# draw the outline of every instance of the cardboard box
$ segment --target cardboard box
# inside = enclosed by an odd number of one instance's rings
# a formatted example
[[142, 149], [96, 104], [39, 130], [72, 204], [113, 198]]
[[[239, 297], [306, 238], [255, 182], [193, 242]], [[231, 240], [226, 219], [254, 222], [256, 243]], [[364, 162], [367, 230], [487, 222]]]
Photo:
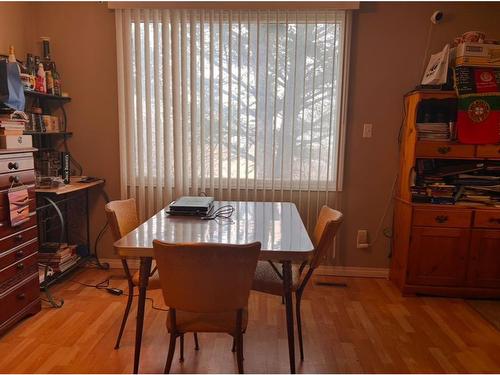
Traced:
[[500, 67], [500, 45], [468, 42], [463, 42], [451, 51], [451, 58], [455, 63], [456, 66], [470, 66], [493, 67]]
[[32, 148], [32, 135], [8, 135], [6, 136], [0, 136], [0, 149], [15, 149]]

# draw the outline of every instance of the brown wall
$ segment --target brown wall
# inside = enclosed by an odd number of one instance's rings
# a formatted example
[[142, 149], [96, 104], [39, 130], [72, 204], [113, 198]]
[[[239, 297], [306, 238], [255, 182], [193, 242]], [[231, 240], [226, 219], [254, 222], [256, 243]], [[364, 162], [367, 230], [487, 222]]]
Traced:
[[[388, 266], [389, 241], [382, 236], [372, 249], [356, 249], [356, 233], [358, 229], [368, 229], [372, 237], [386, 205], [397, 170], [398, 160], [398, 149], [397, 138], [402, 116], [402, 96], [418, 84], [431, 14], [438, 9], [443, 10], [445, 15], [442, 23], [434, 26], [431, 41], [431, 51], [436, 52], [455, 37], [466, 31], [481, 30], [493, 37], [500, 38], [500, 4], [456, 3], [362, 3], [360, 10], [354, 13], [353, 23], [346, 147], [343, 202], [343, 209], [346, 215], [342, 234], [340, 252], [337, 263], [350, 266], [383, 267]], [[363, 123], [373, 123], [373, 139], [362, 139]], [[392, 208], [385, 222], [387, 227], [392, 220]]]
[[0, 2], [0, 54], [7, 54], [10, 44], [15, 47], [16, 58], [24, 60], [27, 52], [31, 49], [33, 36], [32, 31], [33, 17], [32, 4], [28, 3], [12, 3]]
[[[34, 10], [37, 21], [36, 36], [49, 36], [51, 40], [51, 52], [62, 78], [62, 87], [72, 98], [72, 102], [67, 105], [69, 131], [75, 132], [69, 143], [70, 152], [82, 166], [85, 175], [102, 177], [106, 179], [105, 189], [112, 199], [120, 199], [119, 166], [118, 119], [115, 28], [114, 12], [108, 9], [106, 4], [94, 2], [82, 3], [44, 3], [35, 4]], [[106, 222], [103, 208], [104, 200], [96, 189], [91, 196], [91, 238], [95, 239], [99, 231]], [[99, 245], [101, 255], [108, 258], [113, 256], [111, 235], [109, 230]]]
[[[336, 264], [348, 266], [387, 267], [388, 241], [382, 235], [373, 248], [361, 250], [355, 248], [356, 229], [368, 229], [372, 237], [386, 205], [397, 168], [398, 153], [397, 136], [401, 120], [403, 94], [415, 86], [419, 78], [430, 16], [436, 8], [445, 11], [444, 23], [434, 27], [430, 50], [436, 51], [457, 35], [469, 30], [482, 30], [500, 39], [500, 4], [420, 3], [362, 3], [360, 10], [354, 13], [353, 22], [345, 164], [344, 191], [342, 195], [342, 209], [346, 213]], [[119, 172], [117, 95], [114, 16], [104, 3], [38, 3], [31, 8], [37, 18], [35, 38], [42, 36], [51, 36], [53, 54], [63, 78], [63, 88], [75, 99], [68, 106], [70, 128], [75, 134], [70, 144], [71, 152], [83, 166], [86, 174], [107, 178], [106, 189], [112, 198], [119, 198]], [[93, 239], [104, 222], [103, 199], [96, 196], [92, 208], [92, 233]], [[366, 121], [374, 124], [374, 134], [372, 139], [362, 139], [362, 126]], [[102, 243], [102, 251], [107, 258], [113, 254], [109, 232]], [[391, 222], [392, 206], [384, 226]], [[0, 45], [5, 38], [0, 34]], [[0, 31], [4, 28], [0, 22]]]

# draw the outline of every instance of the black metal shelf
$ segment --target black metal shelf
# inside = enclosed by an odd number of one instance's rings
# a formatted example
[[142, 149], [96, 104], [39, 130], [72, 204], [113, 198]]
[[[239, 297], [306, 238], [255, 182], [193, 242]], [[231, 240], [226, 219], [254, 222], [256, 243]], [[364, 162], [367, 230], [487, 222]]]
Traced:
[[25, 95], [25, 96], [29, 96], [40, 99], [45, 100], [52, 100], [62, 102], [69, 102], [71, 101], [71, 97], [60, 96], [49, 94], [38, 92], [36, 91], [26, 90], [24, 91]]
[[72, 136], [73, 133], [71, 132], [46, 132], [28, 131], [24, 131], [23, 134], [28, 135], [37, 135], [56, 136]]

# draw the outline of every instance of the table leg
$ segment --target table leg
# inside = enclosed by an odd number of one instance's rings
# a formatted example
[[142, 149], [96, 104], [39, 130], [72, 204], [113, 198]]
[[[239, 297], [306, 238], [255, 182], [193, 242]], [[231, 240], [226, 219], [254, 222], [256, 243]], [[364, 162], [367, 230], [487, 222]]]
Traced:
[[144, 316], [145, 305], [147, 288], [148, 283], [149, 275], [151, 268], [152, 258], [146, 257], [140, 257], [140, 268], [139, 289], [139, 293], [137, 309], [136, 332], [135, 346], [134, 361], [134, 373], [137, 374], [139, 369], [139, 363], [143, 330]]
[[295, 357], [294, 334], [294, 326], [293, 309], [292, 292], [291, 288], [292, 284], [292, 278], [291, 261], [285, 261], [282, 263], [283, 267], [283, 283], [285, 303], [286, 313], [286, 319], [288, 339], [289, 354], [290, 364], [290, 373], [295, 373]]

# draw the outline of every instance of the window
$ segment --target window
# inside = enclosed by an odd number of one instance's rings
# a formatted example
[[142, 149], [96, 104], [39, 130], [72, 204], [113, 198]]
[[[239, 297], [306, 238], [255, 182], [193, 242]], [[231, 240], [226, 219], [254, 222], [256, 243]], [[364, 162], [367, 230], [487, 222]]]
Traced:
[[343, 68], [346, 31], [346, 11], [243, 11], [193, 10], [179, 11], [137, 9], [117, 11], [118, 70], [120, 86], [120, 137], [122, 168], [122, 187], [155, 186], [174, 190], [178, 194], [212, 192], [220, 187], [246, 191], [255, 189], [325, 191], [339, 189], [338, 172], [341, 160], [340, 151]]

